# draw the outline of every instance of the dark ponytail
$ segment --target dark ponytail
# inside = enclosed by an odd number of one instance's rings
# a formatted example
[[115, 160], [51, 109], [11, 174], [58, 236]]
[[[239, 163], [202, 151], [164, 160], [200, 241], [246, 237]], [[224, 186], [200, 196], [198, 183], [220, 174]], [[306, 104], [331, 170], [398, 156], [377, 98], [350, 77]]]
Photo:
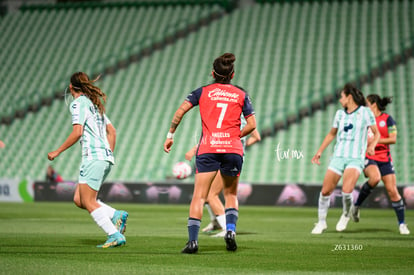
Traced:
[[366, 106], [366, 101], [364, 96], [360, 90], [356, 88], [353, 84], [352, 84], [349, 83], [344, 86], [343, 91], [346, 96], [351, 95], [355, 103], [359, 106]]
[[91, 100], [93, 104], [97, 106], [101, 115], [105, 114], [105, 108], [104, 103], [106, 103], [106, 93], [102, 92], [100, 88], [92, 84], [99, 79], [99, 77], [91, 81], [86, 73], [80, 72], [75, 72], [71, 77], [70, 81], [74, 90], [80, 92], [81, 92], [85, 95]]
[[233, 63], [234, 63], [236, 59], [234, 54], [230, 53], [225, 53], [219, 57], [214, 60], [213, 65], [213, 71], [214, 77], [216, 82], [221, 83], [230, 83], [231, 80], [234, 72], [234, 67]]
[[367, 99], [371, 104], [376, 103], [376, 104], [378, 108], [381, 112], [386, 110], [386, 106], [392, 102], [392, 97], [385, 97], [381, 98], [379, 95], [375, 94], [372, 94], [367, 96]]

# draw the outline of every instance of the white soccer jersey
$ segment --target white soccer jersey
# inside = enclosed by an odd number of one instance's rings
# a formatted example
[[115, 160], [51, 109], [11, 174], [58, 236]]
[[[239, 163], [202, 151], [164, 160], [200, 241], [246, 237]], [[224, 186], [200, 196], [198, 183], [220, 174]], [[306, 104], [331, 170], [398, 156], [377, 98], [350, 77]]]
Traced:
[[82, 156], [83, 160], [105, 160], [114, 164], [114, 158], [107, 139], [106, 126], [111, 123], [105, 114], [102, 116], [99, 112], [98, 108], [94, 105], [88, 97], [82, 95], [77, 98], [71, 103], [70, 108], [72, 115], [72, 124], [79, 124], [83, 126], [83, 133], [80, 141], [82, 148]]
[[337, 110], [332, 127], [338, 129], [337, 136], [337, 141], [334, 150], [334, 156], [337, 157], [351, 158], [364, 159], [367, 147], [367, 140], [368, 126], [374, 125], [376, 124], [375, 117], [371, 110], [367, 107], [361, 106], [351, 113], [348, 113], [344, 110]]

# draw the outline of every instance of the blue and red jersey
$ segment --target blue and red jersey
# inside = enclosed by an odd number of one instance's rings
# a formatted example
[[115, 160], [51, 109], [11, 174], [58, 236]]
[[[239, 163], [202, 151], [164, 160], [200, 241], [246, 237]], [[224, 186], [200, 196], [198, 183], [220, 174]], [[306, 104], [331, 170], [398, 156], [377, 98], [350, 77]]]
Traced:
[[[394, 120], [389, 114], [385, 113], [380, 113], [382, 114], [377, 117], [376, 118], [376, 124], [380, 134], [380, 138], [388, 138], [390, 135], [390, 133], [396, 133], [397, 131], [396, 127], [396, 123]], [[382, 144], [378, 143], [375, 148], [375, 155], [373, 156], [366, 155], [367, 158], [370, 159], [377, 161], [383, 162], [387, 162], [392, 161], [389, 144]]]
[[197, 155], [208, 153], [234, 153], [243, 156], [243, 146], [240, 137], [241, 131], [240, 127], [241, 123], [241, 113], [246, 118], [254, 114], [254, 112], [249, 96], [242, 88], [229, 84], [214, 83], [209, 85], [198, 88], [189, 94], [186, 99], [193, 106], [199, 105], [202, 124], [202, 135], [200, 139]]

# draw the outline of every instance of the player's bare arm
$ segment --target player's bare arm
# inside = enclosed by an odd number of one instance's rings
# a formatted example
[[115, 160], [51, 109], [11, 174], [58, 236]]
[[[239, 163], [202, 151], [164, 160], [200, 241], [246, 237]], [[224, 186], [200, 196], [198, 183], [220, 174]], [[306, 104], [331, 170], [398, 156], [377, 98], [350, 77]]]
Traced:
[[247, 117], [246, 121], [247, 123], [243, 128], [241, 131], [240, 136], [241, 138], [248, 135], [253, 132], [256, 128], [256, 120], [255, 115], [250, 115], [252, 116]]
[[188, 101], [184, 101], [174, 114], [167, 137], [167, 138], [164, 144], [164, 151], [168, 153], [169, 153], [173, 144], [173, 136], [184, 115], [192, 108], [192, 106]]
[[116, 130], [112, 124], [108, 124], [106, 128], [107, 134], [108, 143], [109, 143], [111, 151], [114, 152], [116, 141]]
[[376, 125], [371, 125], [369, 127], [374, 135], [374, 138], [368, 142], [367, 149], [367, 154], [371, 156], [375, 155], [375, 148], [380, 138], [380, 134]]
[[336, 128], [331, 128], [331, 129], [324, 139], [320, 147], [317, 152], [312, 159], [312, 163], [315, 164], [315, 163], [319, 165], [320, 163], [320, 158], [323, 152], [329, 144], [333, 141], [336, 136], [338, 129]]
[[57, 157], [63, 152], [69, 148], [79, 140], [82, 135], [83, 131], [83, 126], [79, 124], [75, 124], [73, 125], [73, 129], [72, 131], [64, 143], [56, 150], [48, 153], [48, 159], [52, 161], [53, 160]]

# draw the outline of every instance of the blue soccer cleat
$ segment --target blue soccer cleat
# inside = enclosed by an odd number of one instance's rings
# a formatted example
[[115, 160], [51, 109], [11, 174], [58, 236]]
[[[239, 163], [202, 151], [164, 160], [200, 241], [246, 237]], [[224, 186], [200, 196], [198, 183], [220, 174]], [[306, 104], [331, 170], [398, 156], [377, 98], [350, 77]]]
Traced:
[[99, 248], [109, 248], [121, 246], [126, 244], [126, 240], [124, 236], [121, 233], [117, 232], [109, 236], [108, 237], [107, 241], [104, 244], [96, 246]]
[[111, 218], [112, 222], [120, 233], [123, 234], [126, 230], [126, 225], [128, 217], [128, 213], [125, 211], [120, 210], [116, 210], [113, 217]]

